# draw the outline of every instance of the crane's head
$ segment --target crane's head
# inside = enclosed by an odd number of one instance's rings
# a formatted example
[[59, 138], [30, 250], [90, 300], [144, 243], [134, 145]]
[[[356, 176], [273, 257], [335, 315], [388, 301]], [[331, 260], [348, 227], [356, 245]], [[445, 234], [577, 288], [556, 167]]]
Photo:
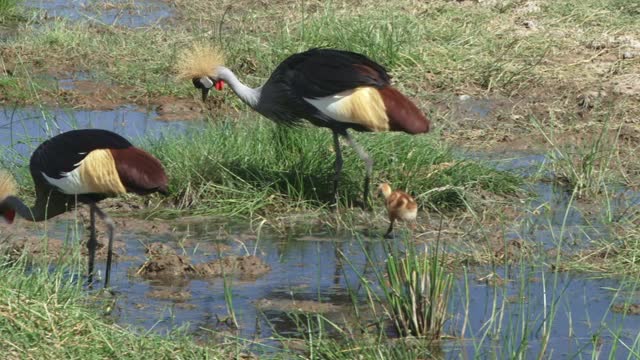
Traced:
[[15, 210], [9, 207], [4, 200], [9, 196], [13, 196], [16, 192], [17, 186], [12, 176], [8, 173], [4, 171], [0, 170], [0, 215], [7, 223], [11, 224], [15, 217]]
[[387, 198], [392, 192], [392, 190], [389, 184], [387, 183], [381, 183], [378, 187], [376, 193], [377, 196], [382, 196], [385, 198]]
[[224, 83], [218, 76], [218, 69], [224, 64], [224, 57], [222, 52], [218, 48], [200, 44], [196, 44], [193, 48], [183, 51], [178, 57], [176, 68], [179, 79], [189, 79], [193, 82], [194, 87], [202, 91], [202, 100], [205, 101], [209, 91], [213, 86], [218, 90], [222, 90]]

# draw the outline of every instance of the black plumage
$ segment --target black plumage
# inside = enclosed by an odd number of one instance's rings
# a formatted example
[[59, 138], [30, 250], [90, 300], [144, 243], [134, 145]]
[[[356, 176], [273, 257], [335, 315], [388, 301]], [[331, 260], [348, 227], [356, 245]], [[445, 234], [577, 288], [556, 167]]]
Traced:
[[193, 74], [192, 83], [202, 91], [203, 100], [211, 87], [221, 88], [220, 83], [227, 82], [241, 99], [262, 115], [282, 125], [297, 126], [306, 120], [316, 126], [330, 128], [333, 133], [336, 157], [333, 196], [333, 202], [337, 202], [337, 192], [342, 165], [342, 158], [339, 137], [343, 137], [365, 163], [364, 201], [365, 207], [369, 200], [369, 185], [373, 164], [372, 158], [351, 138], [348, 130], [363, 131], [402, 131], [412, 134], [429, 132], [430, 123], [417, 106], [397, 90], [391, 86], [391, 79], [385, 68], [364, 55], [349, 51], [323, 48], [315, 48], [289, 56], [279, 64], [262, 87], [252, 89], [242, 84], [228, 68], [220, 65], [205, 74], [188, 71], [196, 68], [193, 64], [207, 64], [216, 63], [209, 57], [187, 62], [184, 73]]
[[[111, 265], [114, 223], [96, 204], [103, 199], [124, 192], [134, 192], [140, 194], [156, 192], [166, 193], [168, 180], [160, 162], [151, 155], [135, 147], [123, 137], [110, 131], [94, 129], [82, 129], [69, 131], [55, 136], [43, 142], [34, 152], [30, 160], [30, 171], [35, 184], [36, 198], [35, 206], [29, 208], [16, 196], [6, 196], [0, 204], [0, 212], [9, 211], [31, 221], [40, 221], [48, 219], [75, 208], [78, 202], [88, 204], [90, 208], [91, 233], [87, 246], [89, 250], [89, 281], [91, 282], [97, 242], [95, 231], [95, 216], [97, 215], [107, 224], [109, 231], [109, 238], [105, 287], [108, 286]], [[102, 156], [97, 156], [89, 161], [89, 155], [98, 150]]]

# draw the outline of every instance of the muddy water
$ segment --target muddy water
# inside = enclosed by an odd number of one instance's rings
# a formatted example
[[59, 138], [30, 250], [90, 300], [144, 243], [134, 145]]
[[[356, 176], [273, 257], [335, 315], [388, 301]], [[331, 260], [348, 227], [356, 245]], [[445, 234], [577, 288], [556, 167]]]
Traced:
[[[178, 232], [141, 233], [126, 229], [119, 231], [119, 236], [126, 244], [126, 255], [119, 258], [112, 275], [112, 284], [117, 294], [117, 303], [111, 315], [116, 322], [163, 334], [185, 327], [205, 341], [232, 330], [224, 320], [227, 314], [224, 295], [224, 281], [218, 278], [148, 280], [135, 274], [146, 259], [144, 244], [161, 242], [176, 250], [194, 264], [212, 261], [220, 256], [256, 254], [270, 266], [270, 272], [256, 278], [234, 278], [232, 283], [233, 303], [241, 329], [231, 334], [278, 346], [270, 337], [276, 333], [291, 337], [300, 337], [292, 312], [305, 311], [319, 312], [338, 325], [353, 320], [352, 292], [361, 304], [365, 299], [356, 271], [371, 277], [371, 264], [367, 264], [361, 244], [350, 234], [337, 235], [316, 230], [299, 229], [283, 234], [263, 229], [258, 240], [246, 224], [233, 224], [201, 219], [188, 225], [178, 225]], [[533, 356], [539, 351], [543, 325], [552, 327], [549, 349], [556, 357], [591, 354], [595, 346], [606, 355], [613, 345], [613, 334], [619, 334], [623, 342], [632, 343], [640, 329], [640, 318], [610, 312], [610, 305], [627, 300], [615, 291], [624, 285], [617, 279], [591, 279], [580, 275], [560, 273], [554, 290], [554, 275], [538, 267], [539, 263], [519, 266], [475, 269], [469, 276], [469, 316], [464, 340], [446, 341], [442, 348], [448, 358], [457, 358], [462, 355], [509, 357], [505, 351], [525, 345], [527, 354]], [[112, 130], [131, 138], [143, 136], [162, 136], [164, 131], [185, 131], [189, 125], [184, 123], [164, 123], [154, 120], [157, 114], [141, 112], [126, 107], [114, 111], [42, 112], [37, 109], [5, 109], [0, 115], [0, 145], [12, 146], [19, 155], [29, 154], [42, 138], [73, 128], [97, 127]], [[561, 246], [567, 250], [581, 248], [594, 239], [607, 237], [606, 210], [576, 206], [567, 188], [539, 181], [527, 188], [534, 196], [523, 219], [512, 226], [506, 234], [507, 239], [523, 239], [547, 248]], [[497, 168], [519, 172], [526, 176], [535, 173], [546, 157], [536, 154], [509, 153], [488, 158]], [[451, 308], [453, 316], [447, 328], [452, 335], [460, 335], [465, 313], [465, 279], [458, 278]], [[617, 214], [640, 201], [640, 194], [619, 188], [611, 197], [611, 214]], [[361, 237], [369, 251], [379, 258], [383, 255], [381, 239]], [[68, 237], [69, 221], [58, 221], [49, 236], [63, 239]], [[553, 301], [558, 305], [553, 324], [544, 324], [543, 319]], [[502, 286], [495, 286], [495, 282], [475, 280], [496, 273]], [[488, 323], [494, 313], [503, 317], [500, 323]], [[475, 346], [488, 328], [490, 333], [481, 346]], [[631, 302], [640, 302], [639, 295], [624, 291], [623, 296], [636, 296]], [[344, 253], [350, 264], [341, 259], [340, 253]], [[255, 351], [267, 351], [256, 344]], [[628, 353], [620, 346], [619, 355]]]
[[[202, 340], [211, 340], [225, 334], [260, 340], [265, 345], [278, 345], [271, 337], [276, 332], [283, 336], [297, 338], [301, 336], [292, 313], [303, 311], [319, 312], [335, 323], [342, 324], [354, 320], [350, 292], [357, 294], [358, 302], [365, 303], [365, 293], [358, 286], [357, 270], [373, 280], [372, 269], [363, 255], [363, 245], [377, 259], [384, 258], [381, 239], [361, 237], [362, 243], [349, 235], [335, 235], [315, 231], [311, 236], [308, 230], [291, 231], [286, 236], [263, 229], [259, 239], [243, 224], [233, 225], [203, 220], [188, 225], [178, 225], [179, 232], [173, 234], [149, 235], [124, 231], [120, 236], [126, 243], [126, 257], [121, 257], [114, 269], [112, 284], [117, 294], [117, 303], [111, 315], [117, 323], [164, 334], [179, 328], [187, 328]], [[525, 265], [476, 268], [468, 277], [469, 295], [469, 316], [464, 340], [447, 341], [442, 346], [447, 358], [459, 358], [461, 354], [485, 356], [492, 353], [509, 358], [504, 344], [510, 344], [510, 349], [525, 346], [524, 352], [532, 356], [540, 349], [544, 309], [549, 313], [551, 302], [558, 305], [553, 321], [549, 350], [561, 357], [577, 354], [588, 355], [593, 351], [592, 341], [596, 338], [599, 350], [606, 354], [613, 345], [613, 333], [630, 344], [640, 329], [638, 316], [623, 316], [610, 311], [610, 305], [630, 299], [638, 303], [640, 294], [626, 291], [621, 281], [613, 279], [595, 279], [568, 273], [559, 273], [554, 288], [555, 275], [537, 266]], [[145, 260], [145, 243], [162, 242], [188, 257], [195, 265], [221, 256], [242, 255], [254, 252], [271, 266], [271, 271], [254, 279], [233, 278], [232, 282], [233, 304], [241, 328], [234, 332], [224, 320], [226, 315], [223, 280], [219, 278], [156, 280], [145, 280], [135, 274]], [[450, 310], [453, 315], [447, 327], [449, 334], [459, 336], [464, 321], [465, 307], [465, 279], [459, 278], [455, 284]], [[496, 274], [498, 282], [481, 280], [488, 274]], [[64, 232], [69, 227], [59, 223], [57, 232]], [[480, 339], [488, 328], [489, 336], [481, 344]], [[489, 320], [501, 317], [503, 321], [493, 324]], [[257, 344], [254, 351], [268, 351]], [[340, 252], [344, 253], [350, 264], [341, 259]], [[527, 344], [519, 344], [524, 336]], [[618, 353], [627, 354], [623, 348]]]
[[85, 0], [26, 0], [25, 6], [34, 8], [46, 11], [48, 17], [62, 17], [73, 21], [82, 20], [99, 22], [108, 25], [117, 25], [131, 27], [135, 28], [157, 24], [172, 16], [173, 12], [167, 2], [150, 0], [140, 1], [114, 0], [116, 1], [105, 2]]
[[114, 110], [104, 111], [96, 111], [80, 110], [66, 111], [62, 109], [16, 108], [0, 108], [0, 146], [5, 146], [12, 151], [3, 151], [3, 156], [29, 156], [32, 152], [43, 140], [52, 136], [71, 129], [96, 128], [110, 130], [122, 135], [135, 142], [136, 139], [146, 137], [158, 137], [169, 132], [174, 133], [184, 131], [195, 124], [177, 121], [171, 122], [163, 122], [155, 120], [158, 116], [154, 111], [144, 112], [134, 107], [126, 106]]
[[[608, 223], [617, 219], [625, 214], [627, 210], [640, 204], [640, 192], [630, 190], [620, 186], [611, 186], [609, 195], [609, 205], [603, 208], [601, 204], [589, 203], [589, 199], [578, 199], [574, 197], [569, 187], [550, 181], [540, 181], [527, 184], [524, 189], [534, 195], [528, 205], [528, 210], [523, 216], [522, 221], [514, 225], [506, 235], [506, 240], [517, 239], [527, 239], [548, 248], [560, 247], [564, 250], [577, 249], [588, 245], [591, 241], [609, 237]], [[542, 178], [553, 179], [553, 175], [543, 170], [542, 165], [550, 161], [548, 157], [543, 154], [520, 152], [505, 152], [498, 154], [465, 154], [466, 157], [482, 160], [500, 170], [517, 173], [526, 178], [539, 174]]]

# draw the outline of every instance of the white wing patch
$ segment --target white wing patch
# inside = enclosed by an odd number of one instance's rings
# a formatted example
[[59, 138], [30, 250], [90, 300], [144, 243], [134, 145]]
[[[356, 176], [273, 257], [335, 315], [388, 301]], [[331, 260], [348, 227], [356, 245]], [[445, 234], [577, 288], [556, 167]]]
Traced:
[[321, 112], [336, 121], [361, 125], [375, 131], [385, 131], [389, 129], [389, 122], [384, 102], [378, 90], [372, 87], [360, 87], [355, 89], [349, 90], [329, 96], [315, 99], [305, 98], [303, 99], [315, 107]]
[[60, 180], [49, 177], [43, 173], [43, 175], [47, 182], [56, 187], [62, 192], [70, 195], [96, 193], [112, 195], [122, 194], [126, 193], [126, 189], [120, 179], [113, 156], [109, 149], [98, 149], [90, 152], [79, 162], [73, 166], [76, 168], [69, 172], [62, 172]]
[[43, 171], [42, 173], [47, 182], [56, 187], [65, 194], [73, 195], [78, 194], [86, 194], [91, 192], [87, 185], [82, 180], [80, 173], [80, 166], [82, 163], [82, 161], [74, 165], [75, 169], [69, 172], [63, 172], [59, 175], [63, 176], [59, 179], [48, 177]]

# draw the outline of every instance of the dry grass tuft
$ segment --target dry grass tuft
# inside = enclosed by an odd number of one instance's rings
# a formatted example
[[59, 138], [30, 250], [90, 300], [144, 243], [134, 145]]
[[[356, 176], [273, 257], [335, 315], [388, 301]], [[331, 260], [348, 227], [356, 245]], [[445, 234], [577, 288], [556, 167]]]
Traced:
[[14, 179], [12, 175], [7, 172], [3, 170], [0, 170], [0, 201], [2, 201], [8, 196], [16, 194], [17, 190], [17, 184]]
[[198, 78], [206, 76], [213, 78], [217, 77], [217, 68], [224, 64], [224, 55], [222, 51], [216, 47], [203, 44], [196, 44], [193, 48], [185, 50], [179, 54], [175, 67], [178, 79], [184, 80], [186, 79], [190, 80], [194, 78]]

